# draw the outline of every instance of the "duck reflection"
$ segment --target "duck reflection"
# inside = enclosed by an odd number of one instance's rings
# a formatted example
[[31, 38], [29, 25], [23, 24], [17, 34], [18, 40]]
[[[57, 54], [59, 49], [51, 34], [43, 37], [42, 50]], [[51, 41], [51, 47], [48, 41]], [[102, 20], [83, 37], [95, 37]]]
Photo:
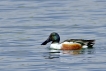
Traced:
[[87, 54], [94, 54], [95, 53], [95, 49], [93, 48], [85, 48], [87, 49], [74, 50], [59, 50], [49, 49], [48, 56], [46, 56], [46, 59], [50, 59], [59, 58], [61, 54], [76, 55]]
[[59, 58], [60, 56], [60, 52], [61, 54], [60, 50], [58, 50], [50, 49], [48, 53], [48, 56], [46, 56], [46, 59], [50, 59]]

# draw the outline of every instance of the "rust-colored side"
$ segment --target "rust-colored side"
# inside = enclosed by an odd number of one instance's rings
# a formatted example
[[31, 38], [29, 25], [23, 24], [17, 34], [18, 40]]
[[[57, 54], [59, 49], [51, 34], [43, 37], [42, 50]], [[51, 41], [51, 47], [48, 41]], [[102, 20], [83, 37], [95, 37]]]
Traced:
[[62, 48], [60, 49], [65, 50], [78, 50], [82, 48], [81, 44], [75, 43], [73, 44], [62, 44]]

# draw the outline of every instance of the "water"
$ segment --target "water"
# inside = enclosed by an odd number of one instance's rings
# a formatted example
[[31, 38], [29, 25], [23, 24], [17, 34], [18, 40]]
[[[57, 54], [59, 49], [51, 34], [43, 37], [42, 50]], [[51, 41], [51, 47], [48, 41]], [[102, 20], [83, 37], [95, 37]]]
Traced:
[[[106, 1], [104, 0], [1, 0], [0, 3], [0, 71], [106, 71], [106, 43], [105, 37], [106, 35], [106, 8]], [[62, 41], [69, 38], [75, 38], [90, 39], [94, 39], [96, 40], [96, 44], [95, 44], [93, 49], [86, 49], [82, 51], [60, 51], [56, 53], [50, 53], [50, 51], [48, 48], [50, 44], [43, 46], [39, 45], [48, 37], [51, 32], [56, 32], [60, 34], [61, 40]]]

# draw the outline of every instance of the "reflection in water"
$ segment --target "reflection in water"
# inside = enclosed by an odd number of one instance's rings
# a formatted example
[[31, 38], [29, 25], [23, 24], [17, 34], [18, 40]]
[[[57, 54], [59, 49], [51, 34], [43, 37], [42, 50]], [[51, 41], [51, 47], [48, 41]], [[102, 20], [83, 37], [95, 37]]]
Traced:
[[75, 50], [58, 50], [50, 49], [50, 50], [45, 57], [47, 58], [45, 59], [50, 59], [59, 58], [61, 54], [76, 55], [85, 54], [94, 54], [95, 53], [95, 49], [93, 48], [89, 48], [87, 49]]
[[45, 59], [50, 59], [59, 58], [60, 56], [60, 50], [56, 50], [52, 49], [48, 52], [48, 56], [44, 56], [47, 58]]

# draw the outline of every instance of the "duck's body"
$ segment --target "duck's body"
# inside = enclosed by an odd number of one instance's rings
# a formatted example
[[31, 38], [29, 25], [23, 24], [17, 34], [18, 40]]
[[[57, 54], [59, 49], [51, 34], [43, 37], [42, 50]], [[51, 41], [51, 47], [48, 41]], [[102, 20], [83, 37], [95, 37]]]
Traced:
[[60, 43], [54, 43], [50, 45], [51, 50], [52, 49], [56, 49], [69, 50], [74, 50], [81, 49], [82, 48], [81, 44], [77, 43], [64, 43], [58, 44]]
[[90, 40], [76, 39], [72, 39], [66, 40], [61, 43], [59, 43], [60, 39], [60, 35], [59, 37], [58, 33], [52, 32], [54, 33], [51, 33], [48, 39], [41, 44], [41, 45], [45, 45], [49, 42], [52, 41], [52, 44], [50, 46], [51, 49], [55, 49], [68, 50], [77, 50], [82, 48], [93, 47], [94, 43], [95, 40]]

